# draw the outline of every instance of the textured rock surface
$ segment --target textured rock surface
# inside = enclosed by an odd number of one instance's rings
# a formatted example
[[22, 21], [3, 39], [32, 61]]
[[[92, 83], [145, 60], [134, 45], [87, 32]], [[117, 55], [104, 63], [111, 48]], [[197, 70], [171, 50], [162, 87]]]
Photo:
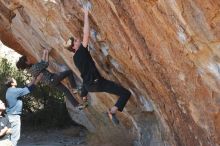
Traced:
[[[92, 56], [93, 56], [102, 75], [107, 78], [113, 80], [122, 84], [132, 92], [132, 97], [124, 113], [120, 114], [120, 118], [124, 126], [131, 132], [136, 134], [136, 145], [150, 146], [165, 145], [187, 146], [210, 145], [212, 146], [220, 144], [220, 116], [219, 112], [220, 102], [220, 0], [89, 0], [92, 5], [92, 10], [90, 14], [91, 29], [91, 42], [90, 47]], [[71, 35], [79, 37], [82, 33], [83, 20], [82, 5], [87, 1], [79, 0], [0, 0], [0, 38], [4, 44], [22, 54], [31, 55], [35, 60], [39, 60], [40, 52], [44, 47], [50, 46], [55, 48], [52, 53], [50, 69], [58, 71], [62, 69], [62, 64], [66, 64], [79, 76], [78, 72], [72, 63], [71, 54], [64, 50], [62, 46], [63, 41]], [[117, 97], [102, 93], [90, 94], [92, 107], [88, 108], [83, 114], [88, 122], [83, 122], [83, 125], [94, 130], [103, 119], [103, 115], [96, 113], [101, 113], [113, 104]], [[70, 106], [70, 113], [74, 119], [73, 112]]]

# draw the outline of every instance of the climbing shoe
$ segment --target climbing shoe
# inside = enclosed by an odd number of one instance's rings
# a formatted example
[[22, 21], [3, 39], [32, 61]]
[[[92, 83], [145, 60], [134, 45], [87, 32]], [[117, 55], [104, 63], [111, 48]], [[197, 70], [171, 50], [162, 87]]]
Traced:
[[110, 120], [111, 120], [114, 125], [119, 125], [119, 121], [118, 118], [117, 118], [115, 113], [111, 113], [110, 108], [107, 112], [107, 115]]
[[72, 89], [73, 94], [77, 94], [78, 93], [78, 89]]
[[83, 102], [85, 103], [79, 105], [78, 108], [80, 110], [82, 110], [88, 107], [89, 104], [88, 101]]

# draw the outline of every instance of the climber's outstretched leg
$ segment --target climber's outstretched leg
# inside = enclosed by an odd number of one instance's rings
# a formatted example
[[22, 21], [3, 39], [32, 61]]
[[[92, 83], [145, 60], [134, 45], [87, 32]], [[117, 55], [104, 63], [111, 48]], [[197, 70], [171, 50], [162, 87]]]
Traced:
[[79, 102], [76, 100], [74, 96], [72, 96], [72, 95], [67, 87], [64, 87], [66, 86], [61, 83], [60, 83], [56, 85], [55, 84], [56, 89], [57, 89], [63, 93], [64, 93], [66, 97], [71, 103], [74, 107], [75, 107], [79, 106]]
[[51, 83], [50, 85], [57, 88], [60, 91], [64, 93], [67, 98], [71, 103], [74, 107], [80, 106], [79, 105], [79, 103], [71, 93], [67, 87], [64, 87], [66, 86], [61, 83], [61, 82], [64, 78], [68, 77], [72, 87], [75, 88], [76, 88], [76, 85], [75, 80], [72, 74], [72, 71], [71, 70], [67, 70], [67, 71], [57, 73], [53, 75], [51, 79]]
[[70, 83], [72, 88], [76, 88], [77, 86], [74, 78], [73, 73], [71, 70], [67, 70], [65, 71], [56, 73], [52, 78], [53, 83], [56, 84], [60, 83], [61, 81], [67, 77], [68, 77], [68, 79]]
[[96, 79], [93, 83], [93, 84], [85, 86], [86, 90], [90, 92], [104, 92], [112, 94], [119, 96], [119, 98], [113, 107], [109, 109], [107, 113], [108, 117], [112, 120], [113, 123], [118, 124], [119, 122], [116, 116], [116, 112], [118, 111], [122, 112], [125, 106], [131, 95], [130, 91], [129, 91], [120, 85], [113, 82], [114, 81], [107, 80], [103, 78], [99, 78], [101, 79]]
[[52, 78], [53, 84], [57, 84], [61, 82], [61, 81], [67, 77], [70, 83], [72, 88], [72, 91], [75, 95], [78, 91], [77, 84], [76, 85], [75, 79], [73, 75], [73, 74], [72, 70], [67, 70], [65, 71], [56, 73]]

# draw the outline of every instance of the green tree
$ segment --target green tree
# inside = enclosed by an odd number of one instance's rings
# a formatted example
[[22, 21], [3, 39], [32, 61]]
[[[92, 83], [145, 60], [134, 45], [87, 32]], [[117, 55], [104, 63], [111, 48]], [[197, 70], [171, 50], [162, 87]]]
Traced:
[[[24, 85], [26, 80], [27, 80], [27, 76], [18, 71], [17, 71], [15, 67], [13, 67], [12, 63], [10, 63], [7, 59], [3, 58], [0, 58], [0, 84], [1, 82], [0, 87], [0, 95], [5, 95], [6, 89], [4, 85], [4, 83], [7, 77], [14, 77], [17, 81], [18, 85]], [[0, 99], [4, 101], [5, 101], [5, 97], [3, 96], [1, 96]]]
[[[38, 85], [34, 91], [30, 94], [23, 98], [23, 122], [25, 126], [30, 126], [39, 129], [39, 127], [43, 128], [48, 127], [46, 128], [53, 127], [62, 127], [67, 126], [71, 124], [74, 124], [70, 118], [66, 109], [64, 101], [64, 96], [60, 93], [47, 86], [39, 85]], [[4, 85], [5, 79], [8, 77], [12, 77], [16, 79], [18, 84], [18, 87], [23, 87], [25, 86], [27, 81], [31, 79], [30, 75], [24, 72], [16, 70], [18, 69], [11, 64], [7, 59], [1, 57], [0, 62], [0, 83], [1, 81], [0, 90], [0, 95], [2, 95], [0, 98], [1, 100], [5, 101], [5, 94], [7, 89]]]

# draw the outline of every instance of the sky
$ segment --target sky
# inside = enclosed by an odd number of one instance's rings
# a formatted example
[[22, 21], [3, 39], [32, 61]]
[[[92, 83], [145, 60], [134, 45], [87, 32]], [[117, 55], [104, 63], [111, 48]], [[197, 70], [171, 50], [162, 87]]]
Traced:
[[21, 55], [16, 52], [10, 48], [6, 47], [0, 40], [0, 58], [6, 58], [10, 61], [8, 62], [11, 62], [14, 66], [17, 60], [18, 60]]

